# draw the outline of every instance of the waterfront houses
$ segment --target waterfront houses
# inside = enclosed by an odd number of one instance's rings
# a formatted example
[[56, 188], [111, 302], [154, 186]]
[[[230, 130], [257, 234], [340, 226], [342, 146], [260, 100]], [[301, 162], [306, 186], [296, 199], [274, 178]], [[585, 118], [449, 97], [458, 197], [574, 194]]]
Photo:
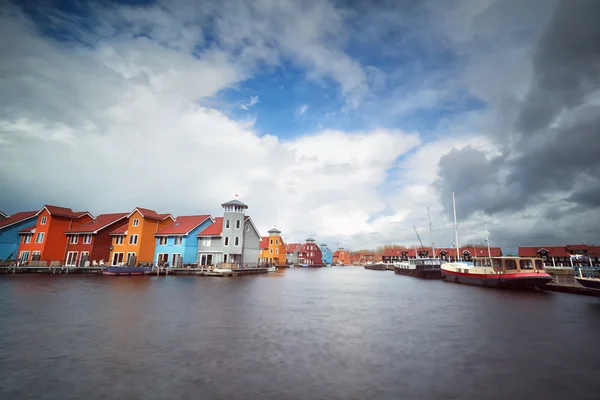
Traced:
[[570, 245], [554, 246], [539, 246], [535, 247], [531, 246], [518, 248], [518, 253], [520, 257], [538, 257], [542, 258], [546, 267], [567, 267], [591, 265], [600, 265], [600, 246], [581, 244]]
[[350, 257], [348, 252], [343, 248], [339, 248], [334, 252], [332, 256], [333, 264], [338, 265], [350, 265]]
[[15, 260], [17, 257], [21, 237], [18, 232], [24, 228], [29, 227], [37, 221], [37, 211], [28, 211], [26, 212], [19, 212], [9, 216], [3, 213], [0, 222], [0, 261], [5, 260]]
[[300, 243], [291, 243], [287, 245], [286, 246], [286, 263], [289, 265], [295, 265], [299, 263], [298, 253], [302, 246], [302, 244]]
[[332, 265], [333, 261], [333, 254], [326, 244], [324, 243], [323, 243], [319, 245], [322, 255], [322, 263], [325, 265]]
[[112, 242], [110, 254], [110, 261], [112, 266], [125, 265], [135, 265], [144, 264], [149, 265], [153, 263], [155, 250], [155, 241], [154, 234], [174, 221], [174, 219], [171, 214], [159, 214], [155, 211], [138, 207], [127, 215], [128, 222], [110, 233], [112, 237]]
[[260, 247], [261, 251], [259, 255], [259, 263], [264, 264], [286, 265], [286, 254], [287, 256], [286, 246], [281, 235], [281, 231], [275, 228], [268, 231], [269, 236], [261, 238], [261, 242]]
[[301, 247], [298, 251], [299, 264], [303, 265], [314, 266], [320, 266], [323, 264], [321, 251], [319, 247], [312, 238], [307, 238], [305, 243]]
[[[456, 260], [456, 248], [436, 248], [434, 255], [431, 247], [419, 247], [417, 248], [385, 248], [382, 255], [382, 261], [388, 263], [404, 261], [411, 259], [432, 257], [439, 258], [444, 261], [450, 261], [452, 262]], [[471, 261], [473, 257], [488, 257], [488, 247], [480, 247], [466, 246], [459, 249], [460, 258], [464, 261]], [[497, 247], [492, 247], [489, 249], [492, 257], [502, 256], [501, 248]]]
[[19, 246], [18, 252], [19, 254], [18, 259], [21, 264], [26, 264], [35, 263], [40, 266], [45, 266], [49, 264], [60, 265], [65, 260], [67, 239], [66, 232], [82, 224], [92, 221], [93, 217], [88, 211], [75, 212], [69, 208], [45, 205], [36, 214], [37, 218], [35, 224], [20, 230], [19, 233], [22, 237]]
[[251, 218], [245, 215], [248, 206], [236, 199], [222, 204], [223, 216], [214, 218], [214, 222], [198, 234], [198, 263], [202, 266], [245, 267], [256, 267], [259, 258], [261, 237]]
[[83, 267], [98, 263], [99, 264], [109, 263], [110, 255], [111, 238], [110, 233], [115, 229], [122, 226], [127, 225], [127, 217], [128, 213], [111, 213], [109, 214], [100, 214], [90, 221], [75, 227], [66, 232], [67, 240], [64, 264], [66, 266], [76, 266]]
[[170, 224], [155, 233], [155, 251], [154, 264], [161, 266], [168, 265], [172, 267], [181, 267], [185, 265], [197, 264], [198, 260], [198, 241], [197, 234], [202, 231], [207, 227], [214, 223], [214, 219], [209, 215], [194, 215], [190, 216], [179, 216]]

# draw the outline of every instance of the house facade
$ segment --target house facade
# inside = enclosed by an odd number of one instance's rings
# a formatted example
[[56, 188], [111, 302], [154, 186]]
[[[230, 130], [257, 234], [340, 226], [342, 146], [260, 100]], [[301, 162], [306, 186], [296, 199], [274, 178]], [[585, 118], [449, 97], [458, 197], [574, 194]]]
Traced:
[[281, 231], [275, 228], [268, 231], [269, 235], [268, 237], [262, 237], [260, 246], [261, 250], [259, 257], [259, 263], [267, 264], [282, 265], [286, 265], [286, 247], [281, 235]]
[[197, 263], [198, 247], [198, 243], [197, 234], [213, 223], [214, 219], [209, 215], [194, 215], [190, 216], [179, 216], [170, 224], [155, 233], [155, 248], [154, 265], [178, 267]]
[[350, 257], [348, 252], [343, 248], [338, 248], [333, 254], [332, 259], [334, 264], [339, 265], [350, 265]]
[[171, 214], [159, 214], [152, 210], [137, 207], [127, 215], [127, 223], [111, 232], [112, 241], [110, 255], [110, 265], [116, 266], [121, 265], [138, 265], [142, 264], [149, 265], [153, 263], [155, 251], [155, 239], [154, 234], [174, 221], [174, 219]]
[[91, 221], [94, 217], [87, 211], [79, 212], [75, 212], [68, 208], [46, 205], [36, 213], [37, 219], [34, 225], [25, 228], [19, 231], [21, 238], [18, 252], [19, 254], [18, 259], [21, 264], [29, 264], [33, 262], [39, 265], [61, 265], [66, 257], [66, 251], [67, 239], [66, 232], [74, 228]]
[[322, 243], [319, 247], [321, 251], [322, 255], [322, 263], [325, 265], [332, 265], [333, 261], [333, 254], [326, 244]]
[[37, 211], [29, 211], [25, 212], [21, 212], [8, 216], [0, 221], [0, 261], [5, 260], [16, 260], [17, 258], [19, 246], [21, 238], [19, 231], [36, 223], [37, 217]]
[[600, 246], [581, 244], [574, 245], [526, 247], [518, 247], [518, 253], [520, 257], [538, 257], [542, 258], [546, 267], [563, 267], [586, 266], [591, 265], [596, 266], [600, 266]]
[[287, 245], [286, 246], [286, 264], [291, 265], [295, 265], [299, 263], [298, 253], [302, 246], [302, 244], [300, 243], [291, 243]]
[[301, 247], [298, 251], [299, 264], [303, 264], [311, 266], [319, 266], [323, 264], [322, 255], [321, 251], [319, 247], [312, 238], [307, 238], [305, 243]]
[[222, 204], [223, 216], [214, 218], [214, 222], [198, 234], [198, 264], [202, 266], [220, 266], [224, 268], [247, 267], [255, 267], [258, 263], [261, 237], [251, 218], [245, 215], [248, 206], [238, 200], [233, 200]]
[[110, 253], [111, 239], [110, 232], [116, 228], [127, 224], [127, 217], [128, 213], [113, 213], [109, 214], [101, 214], [92, 220], [86, 223], [75, 227], [66, 232], [67, 239], [66, 250], [66, 255], [64, 261], [64, 265], [81, 267], [86, 266], [87, 261], [91, 264], [95, 261], [98, 263], [108, 263], [110, 259]]

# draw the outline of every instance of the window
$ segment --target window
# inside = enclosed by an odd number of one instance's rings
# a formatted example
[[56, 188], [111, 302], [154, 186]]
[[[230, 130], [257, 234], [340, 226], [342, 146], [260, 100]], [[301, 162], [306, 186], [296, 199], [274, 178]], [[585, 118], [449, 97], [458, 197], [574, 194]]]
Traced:
[[129, 265], [134, 266], [136, 263], [136, 253], [132, 252], [128, 252], [127, 254], [127, 258], [126, 262], [128, 266]]
[[124, 253], [114, 253], [113, 255], [112, 264], [113, 266], [117, 266], [123, 262], [124, 257]]
[[201, 245], [204, 246], [209, 247], [211, 244], [211, 238], [209, 237], [205, 237], [201, 238]]
[[544, 270], [544, 264], [542, 260], [535, 260], [535, 265], [537, 270]]
[[28, 251], [23, 251], [20, 253], [19, 260], [21, 262], [27, 262], [29, 260], [30, 252]]
[[174, 237], [174, 245], [182, 245], [182, 238], [181, 236], [178, 236]]
[[28, 235], [24, 235], [23, 239], [23, 243], [30, 243], [31, 241], [32, 235], [30, 234], [26, 234]]
[[224, 245], [227, 246], [229, 245], [229, 238], [227, 237], [225, 237], [224, 241]]
[[77, 244], [78, 242], [78, 235], [71, 235], [70, 238], [70, 244]]
[[124, 241], [124, 236], [116, 236], [115, 239], [115, 245], [122, 245]]
[[249, 232], [250, 228], [250, 225], [246, 225], [245, 230], [247, 232]]
[[276, 244], [279, 244], [279, 240], [277, 238], [275, 241]]
[[163, 245], [161, 246], [167, 245], [168, 238], [166, 237], [160, 237], [159, 240], [159, 245]]
[[225, 228], [228, 229], [230, 228], [230, 220], [228, 219], [226, 220], [226, 224]]
[[172, 256], [172, 261], [171, 266], [174, 267], [182, 267], [182, 259], [181, 254], [175, 253]]
[[[134, 234], [129, 237], [129, 244], [130, 244], [134, 245], [138, 243], [138, 235], [136, 234]], [[131, 253], [128, 253], [128, 257], [129, 255]]]
[[139, 226], [139, 219], [134, 219], [132, 223], [132, 226], [135, 227]]
[[521, 259], [519, 262], [520, 268], [521, 270], [526, 269], [533, 269], [533, 264], [531, 260], [529, 259]]
[[37, 232], [35, 243], [42, 243], [44, 239], [45, 233], [43, 232], [39, 232], [38, 234]]
[[275, 249], [275, 254], [278, 254], [278, 248]]
[[270, 239], [270, 243], [272, 246], [273, 242], [273, 239]]
[[41, 225], [45, 225], [47, 222], [47, 217], [45, 216], [41, 218]]
[[236, 221], [236, 229], [240, 229], [241, 225], [241, 222], [238, 218]]
[[88, 234], [84, 235], [83, 243], [86, 244], [90, 244], [92, 241], [92, 236], [91, 234]]
[[273, 253], [273, 249], [269, 249], [271, 255]]
[[236, 236], [234, 241], [234, 245], [237, 246], [239, 246], [239, 238], [240, 237]]
[[72, 251], [67, 253], [67, 256], [65, 265], [68, 266], [76, 266], [77, 256], [78, 252], [74, 252]]
[[515, 270], [517, 269], [516, 262], [515, 260], [511, 259], [505, 259], [504, 261], [505, 269], [508, 270]]
[[41, 255], [40, 251], [33, 251], [32, 254], [32, 261], [39, 261], [39, 260], [41, 256]]
[[80, 262], [80, 266], [85, 266], [85, 262], [88, 261], [89, 261], [89, 252], [85, 251], [86, 252], [81, 252]]

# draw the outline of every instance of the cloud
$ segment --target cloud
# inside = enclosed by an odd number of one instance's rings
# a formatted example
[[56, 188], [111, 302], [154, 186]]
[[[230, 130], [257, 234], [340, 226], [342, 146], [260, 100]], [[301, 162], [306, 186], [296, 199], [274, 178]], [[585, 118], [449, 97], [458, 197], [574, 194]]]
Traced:
[[247, 111], [251, 107], [258, 103], [259, 101], [259, 100], [258, 96], [251, 96], [248, 102], [242, 102], [242, 105], [241, 103], [240, 108]]
[[305, 114], [309, 108], [310, 107], [306, 104], [303, 104], [297, 111], [297, 116], [301, 116]]

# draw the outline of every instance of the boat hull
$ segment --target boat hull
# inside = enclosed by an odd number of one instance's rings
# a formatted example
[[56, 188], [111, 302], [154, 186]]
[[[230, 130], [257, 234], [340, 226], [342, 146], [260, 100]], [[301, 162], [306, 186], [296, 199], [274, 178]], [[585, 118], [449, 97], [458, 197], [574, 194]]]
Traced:
[[370, 265], [365, 265], [364, 268], [367, 269], [374, 270], [383, 271], [387, 270], [387, 266], [384, 264], [368, 264]]
[[119, 276], [121, 275], [126, 276], [139, 275], [143, 275], [152, 271], [152, 267], [108, 267], [101, 273], [104, 275], [115, 276]]
[[583, 287], [600, 291], [600, 280], [598, 279], [589, 279], [576, 277], [577, 282], [581, 284]]
[[394, 273], [401, 275], [411, 276], [423, 279], [442, 279], [443, 277], [441, 269], [435, 270], [422, 270], [412, 269], [400, 268], [394, 267]]
[[542, 288], [548, 283], [552, 281], [552, 277], [547, 274], [538, 274], [534, 273], [522, 274], [483, 274], [461, 273], [453, 271], [442, 270], [444, 281], [479, 286], [510, 289], [531, 290], [538, 288]]

